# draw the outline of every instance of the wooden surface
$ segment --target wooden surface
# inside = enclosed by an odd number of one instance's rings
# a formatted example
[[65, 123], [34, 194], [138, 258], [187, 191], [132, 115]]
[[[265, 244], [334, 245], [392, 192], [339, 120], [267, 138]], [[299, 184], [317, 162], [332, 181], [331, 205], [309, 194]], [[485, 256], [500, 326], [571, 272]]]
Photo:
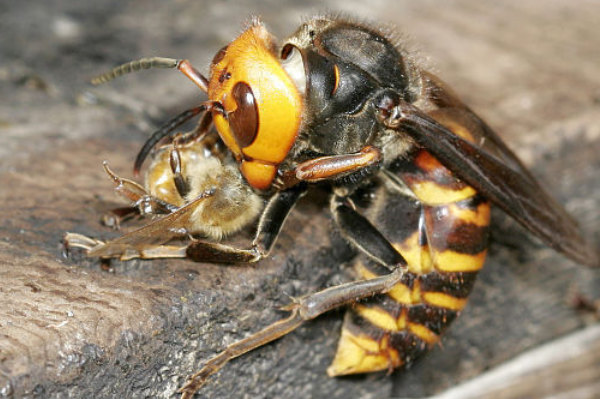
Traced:
[[[108, 159], [114, 170], [128, 176], [138, 147], [157, 124], [198, 102], [198, 91], [176, 72], [158, 71], [142, 73], [96, 89], [85, 83], [94, 75], [127, 60], [152, 55], [188, 57], [202, 70], [219, 48], [237, 35], [249, 15], [258, 13], [279, 38], [291, 33], [304, 16], [323, 9], [323, 2], [259, 1], [252, 2], [156, 1], [106, 1], [94, 3], [58, 0], [32, 3], [0, 1], [0, 298], [0, 397], [176, 397], [175, 390], [202, 362], [229, 343], [283, 316], [276, 308], [292, 297], [344, 281], [349, 258], [347, 249], [333, 233], [322, 196], [317, 192], [302, 202], [289, 220], [271, 258], [254, 267], [202, 265], [186, 261], [114, 262], [109, 272], [77, 253], [63, 259], [60, 239], [66, 230], [107, 238], [117, 234], [99, 225], [99, 217], [117, 203], [100, 165]], [[470, 391], [503, 398], [598, 397], [599, 334], [594, 316], [574, 310], [569, 301], [574, 292], [600, 297], [600, 273], [578, 266], [539, 244], [511, 221], [496, 212], [489, 260], [464, 312], [439, 346], [409, 371], [330, 380], [324, 373], [334, 351], [343, 312], [334, 312], [308, 324], [282, 340], [235, 361], [212, 381], [197, 397], [298, 398], [421, 398], [436, 394], [444, 398], [465, 398]], [[326, 7], [398, 26], [417, 56], [448, 83], [504, 137], [546, 186], [566, 206], [596, 243], [600, 241], [600, 52], [600, 4], [595, 1], [369, 1], [346, 0], [327, 3]], [[581, 352], [581, 362], [568, 358], [574, 347]], [[251, 230], [237, 238], [250, 238]]]

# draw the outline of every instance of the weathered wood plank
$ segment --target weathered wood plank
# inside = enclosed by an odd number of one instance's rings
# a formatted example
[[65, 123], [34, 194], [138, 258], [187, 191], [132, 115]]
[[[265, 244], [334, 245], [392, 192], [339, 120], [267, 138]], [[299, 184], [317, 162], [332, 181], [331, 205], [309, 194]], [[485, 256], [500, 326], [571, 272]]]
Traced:
[[[107, 158], [115, 170], [128, 175], [135, 152], [156, 123], [198, 101], [195, 89], [174, 72], [149, 72], [93, 90], [85, 82], [93, 75], [128, 59], [154, 54], [188, 57], [200, 66], [239, 31], [240, 22], [252, 13], [260, 14], [279, 36], [288, 34], [304, 14], [324, 6], [320, 3], [262, 2], [234, 6], [227, 3], [136, 1], [107, 1], [91, 4], [58, 0], [29, 5], [19, 2], [1, 2], [0, 136], [0, 395], [16, 397], [172, 397], [186, 375], [223, 346], [282, 316], [275, 308], [287, 302], [287, 298], [343, 281], [347, 250], [336, 235], [330, 236], [325, 204], [318, 192], [302, 203], [287, 225], [270, 259], [255, 267], [223, 267], [182, 261], [113, 263], [112, 272], [102, 271], [99, 264], [76, 255], [68, 261], [62, 258], [60, 239], [65, 230], [106, 237], [116, 234], [98, 225], [100, 215], [116, 204], [100, 163]], [[408, 36], [418, 55], [494, 126], [550, 189], [565, 204], [596, 242], [600, 242], [600, 119], [599, 28], [595, 20], [600, 11], [596, 1], [471, 2], [467, 1], [345, 1], [330, 2], [327, 7], [348, 11], [368, 19], [395, 23]], [[473, 379], [531, 349], [569, 334], [576, 345], [588, 345], [587, 370], [598, 363], [597, 338], [576, 333], [595, 320], [572, 309], [568, 296], [574, 286], [593, 296], [600, 292], [599, 273], [577, 266], [537, 243], [512, 222], [497, 213], [490, 258], [469, 304], [442, 344], [408, 372], [329, 380], [324, 372], [333, 355], [342, 314], [338, 311], [309, 324], [277, 343], [232, 363], [199, 396], [268, 398], [425, 397]], [[551, 390], [518, 373], [509, 376], [504, 394], [519, 392], [524, 397], [543, 397], [571, 391]], [[550, 355], [538, 368], [540, 376], [578, 375], [576, 362], [554, 363]], [[582, 390], [597, 390], [591, 374], [582, 375]]]
[[429, 399], [495, 399], [500, 398], [507, 399], [528, 398], [533, 399], [551, 397], [555, 398], [590, 399], [597, 398], [600, 387], [600, 326], [593, 326], [529, 351], [467, 382], [452, 388], [441, 394], [433, 396]]

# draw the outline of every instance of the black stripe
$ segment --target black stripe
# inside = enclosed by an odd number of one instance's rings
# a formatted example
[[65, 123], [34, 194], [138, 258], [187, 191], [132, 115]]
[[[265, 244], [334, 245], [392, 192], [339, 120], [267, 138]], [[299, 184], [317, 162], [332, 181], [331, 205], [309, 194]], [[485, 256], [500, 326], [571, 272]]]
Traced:
[[428, 344], [409, 331], [402, 331], [400, 332], [394, 332], [390, 334], [390, 346], [397, 350], [402, 361], [407, 366], [412, 364], [415, 359], [428, 350]]
[[435, 248], [441, 250], [448, 250], [471, 255], [476, 255], [487, 249], [487, 241], [489, 229], [488, 226], [480, 226], [469, 223], [455, 225], [452, 233], [447, 235], [445, 248]]
[[426, 327], [436, 334], [441, 335], [455, 318], [458, 314], [458, 312], [453, 310], [441, 308], [423, 304], [420, 304], [409, 307], [408, 318], [410, 322], [420, 324]]
[[354, 311], [349, 311], [346, 315], [344, 323], [344, 327], [352, 334], [356, 336], [362, 335], [366, 335], [374, 340], [379, 341], [383, 336], [386, 331], [374, 325]]
[[384, 294], [381, 294], [365, 300], [358, 301], [358, 303], [366, 308], [377, 309], [384, 311], [390, 315], [393, 319], [398, 319], [404, 306], [403, 304], [399, 303], [389, 296]]
[[381, 192], [380, 194], [385, 196], [380, 203], [384, 204], [382, 209], [378, 209], [376, 214], [372, 218], [373, 222], [391, 242], [401, 243], [405, 241], [415, 233], [419, 227], [419, 221], [423, 212], [423, 207], [420, 202], [406, 196], [388, 192]]
[[388, 169], [399, 176], [400, 178], [408, 183], [427, 182], [431, 182], [448, 189], [455, 190], [461, 190], [468, 186], [448, 169], [442, 166], [430, 171], [424, 169], [419, 166], [416, 158], [425, 150], [418, 150], [417, 152], [397, 159]]
[[477, 211], [477, 209], [481, 204], [486, 203], [487, 205], [488, 201], [483, 196], [478, 193], [477, 194], [461, 201], [456, 202], [455, 205], [459, 207], [460, 209], [464, 209], [473, 211]]
[[476, 224], [463, 222], [460, 218], [452, 214], [447, 206], [437, 206], [435, 207], [425, 207], [426, 217], [426, 224], [431, 247], [440, 252], [447, 250], [473, 255], [478, 254], [487, 248], [487, 241], [489, 229], [489, 225], [481, 226]]
[[434, 272], [419, 276], [419, 278], [422, 292], [439, 292], [450, 295], [457, 298], [466, 298], [470, 293], [476, 280], [477, 272], [455, 272], [447, 273]]
[[405, 366], [410, 364], [421, 355], [428, 350], [428, 344], [424, 341], [408, 330], [392, 332], [387, 332], [373, 325], [355, 313], [348, 313], [345, 320], [344, 327], [354, 336], [366, 335], [372, 339], [378, 342], [388, 335], [390, 347], [396, 350], [401, 360]]

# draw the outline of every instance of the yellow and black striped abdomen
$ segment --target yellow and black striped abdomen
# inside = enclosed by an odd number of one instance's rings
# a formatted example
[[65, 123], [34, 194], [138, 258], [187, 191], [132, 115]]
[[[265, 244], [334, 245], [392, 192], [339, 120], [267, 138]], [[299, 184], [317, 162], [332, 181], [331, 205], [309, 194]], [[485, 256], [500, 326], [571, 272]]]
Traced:
[[[395, 179], [387, 179], [376, 192], [375, 200], [368, 210], [369, 219], [399, 251], [408, 262], [408, 271], [401, 282], [387, 293], [354, 304], [347, 312], [337, 353], [328, 373], [332, 376], [391, 369], [408, 364], [438, 341], [446, 329], [465, 306], [477, 274], [485, 260], [490, 212], [489, 204], [474, 190], [460, 181], [425, 150], [419, 150], [411, 159], [398, 161], [390, 170]], [[355, 265], [357, 278], [366, 279], [389, 273], [388, 269], [368, 259], [360, 258]], [[401, 194], [408, 188], [415, 196]], [[399, 184], [406, 186], [399, 190]]]

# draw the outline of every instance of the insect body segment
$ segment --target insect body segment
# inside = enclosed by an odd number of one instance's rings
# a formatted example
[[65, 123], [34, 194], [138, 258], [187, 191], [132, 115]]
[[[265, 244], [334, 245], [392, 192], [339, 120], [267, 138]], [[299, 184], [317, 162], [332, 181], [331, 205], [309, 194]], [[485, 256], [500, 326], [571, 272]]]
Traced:
[[[369, 218], [407, 261], [407, 270], [399, 283], [386, 293], [359, 302], [349, 309], [345, 319], [336, 356], [328, 371], [331, 376], [360, 373], [379, 370], [389, 370], [412, 363], [418, 356], [438, 341], [445, 330], [465, 306], [477, 274], [485, 260], [490, 212], [490, 205], [472, 189], [467, 194], [465, 184], [449, 183], [446, 178], [451, 175], [439, 162], [435, 167], [417, 160], [432, 157], [425, 151], [419, 150], [410, 161], [400, 160], [390, 167], [389, 172], [408, 186], [417, 188], [411, 196], [399, 195], [395, 180], [388, 179], [375, 190], [375, 199], [366, 212]], [[370, 279], [389, 273], [387, 269], [373, 260], [362, 258], [354, 265], [357, 279]]]

